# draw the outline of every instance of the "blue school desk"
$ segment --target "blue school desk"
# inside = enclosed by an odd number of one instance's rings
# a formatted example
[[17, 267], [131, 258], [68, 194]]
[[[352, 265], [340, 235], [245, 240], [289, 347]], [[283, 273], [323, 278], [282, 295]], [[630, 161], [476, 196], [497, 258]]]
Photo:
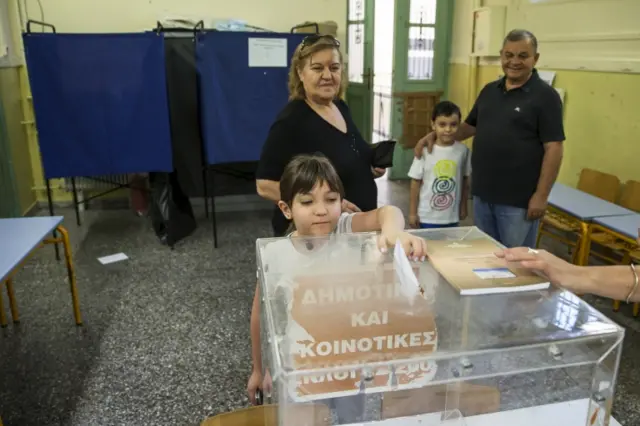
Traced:
[[[31, 254], [44, 244], [63, 244], [75, 319], [77, 325], [82, 325], [82, 321], [79, 306], [75, 274], [73, 267], [71, 249], [67, 230], [61, 224], [63, 218], [59, 216], [0, 219], [0, 325], [5, 328], [7, 324], [2, 297], [2, 284], [6, 285], [13, 322], [19, 322], [19, 316], [13, 286], [13, 276]], [[49, 237], [53, 231], [55, 237]], [[57, 231], [59, 237], [55, 236]]]
[[[602, 232], [612, 237], [614, 241], [622, 241], [622, 248], [625, 254], [622, 263], [627, 264], [633, 260], [637, 261], [640, 257], [640, 249], [638, 249], [636, 240], [640, 226], [640, 214], [635, 213], [622, 216], [611, 216], [594, 218], [592, 228], [592, 232]], [[640, 303], [634, 303], [633, 308], [633, 315], [637, 317], [640, 313]], [[620, 306], [620, 301], [616, 300], [614, 303], [614, 310], [617, 311]], [[590, 250], [591, 237], [586, 248], [588, 254]]]
[[614, 234], [614, 236], [631, 244], [636, 246], [636, 240], [640, 226], [640, 214], [632, 213], [632, 214], [621, 216], [615, 216], [597, 217], [593, 219], [594, 224], [593, 227], [604, 232]]
[[632, 211], [579, 190], [556, 182], [553, 187], [548, 200], [549, 208], [549, 212], [577, 221], [579, 225], [579, 239], [577, 247], [577, 262], [580, 266], [588, 264], [590, 241], [590, 235], [592, 231], [592, 223], [595, 218], [601, 218], [613, 216], [622, 216], [635, 214]]
[[548, 204], [582, 221], [590, 221], [597, 217], [616, 216], [634, 214], [632, 211], [589, 194], [574, 188], [556, 182], [553, 187], [548, 200]]

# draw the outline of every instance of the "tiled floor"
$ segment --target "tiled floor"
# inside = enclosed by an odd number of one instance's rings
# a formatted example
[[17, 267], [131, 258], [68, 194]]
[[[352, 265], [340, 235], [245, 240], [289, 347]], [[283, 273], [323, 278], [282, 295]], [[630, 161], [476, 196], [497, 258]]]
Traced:
[[[72, 234], [85, 325], [79, 328], [74, 325], [63, 264], [55, 261], [52, 248], [43, 249], [34, 256], [16, 278], [16, 289], [23, 323], [0, 330], [0, 413], [6, 426], [55, 425], [91, 426], [112, 425], [196, 425], [206, 416], [248, 405], [244, 388], [250, 367], [248, 327], [255, 280], [255, 238], [270, 235], [270, 212], [222, 213], [218, 219], [220, 248], [213, 250], [210, 222], [204, 218], [201, 207], [196, 207], [200, 222], [197, 231], [172, 251], [159, 244], [147, 220], [124, 211], [87, 212], [84, 226], [76, 228], [72, 210], [65, 211], [66, 223]], [[625, 425], [640, 425], [640, 321], [632, 318], [626, 305], [619, 313], [611, 312], [611, 301], [589, 298], [592, 304], [627, 329], [614, 414]], [[380, 203], [394, 203], [407, 211], [408, 192], [406, 183], [384, 181], [380, 182]], [[131, 259], [103, 267], [96, 258], [123, 251]]]

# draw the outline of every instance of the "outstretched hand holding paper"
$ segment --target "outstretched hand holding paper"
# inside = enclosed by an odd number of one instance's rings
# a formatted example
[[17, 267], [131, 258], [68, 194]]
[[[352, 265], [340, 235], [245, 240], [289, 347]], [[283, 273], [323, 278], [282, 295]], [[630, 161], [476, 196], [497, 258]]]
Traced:
[[400, 241], [397, 241], [394, 249], [394, 268], [401, 290], [402, 294], [411, 299], [420, 292], [420, 286], [403, 247], [400, 243]]

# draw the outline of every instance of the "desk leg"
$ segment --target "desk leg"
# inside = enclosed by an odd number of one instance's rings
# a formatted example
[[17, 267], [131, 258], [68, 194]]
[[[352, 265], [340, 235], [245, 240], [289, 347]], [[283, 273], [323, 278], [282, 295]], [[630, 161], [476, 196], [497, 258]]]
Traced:
[[583, 266], [587, 266], [589, 262], [591, 242], [591, 224], [584, 222], [580, 222], [580, 240], [579, 247], [577, 247], [578, 253], [578, 265]]
[[621, 303], [622, 302], [618, 300], [614, 300], [613, 303], [613, 308], [614, 312], [618, 312], [620, 308]]
[[212, 195], [211, 200], [211, 204], [212, 210], [211, 214], [212, 216], [213, 234], [214, 244], [214, 248], [218, 248], [217, 226], [216, 216], [215, 197], [216, 196]]
[[80, 227], [82, 224], [80, 216], [80, 211], [79, 206], [77, 189], [76, 184], [75, 177], [71, 177], [73, 200], [77, 226]]
[[[48, 204], [50, 216], [54, 216], [54, 210], [51, 191], [50, 183], [49, 179], [45, 179], [46, 183], [48, 202]], [[56, 260], [60, 260], [60, 256], [58, 244], [54, 242], [54, 247], [56, 256]], [[57, 235], [55, 229], [53, 232], [53, 236], [54, 240], [57, 239]]]
[[215, 170], [211, 170], [211, 179], [212, 183], [211, 198], [211, 208], [212, 220], [213, 230], [214, 248], [218, 248], [217, 224], [216, 216], [215, 195]]
[[82, 325], [82, 319], [79, 304], [75, 273], [72, 261], [72, 257], [69, 236], [67, 230], [62, 226], [58, 226], [58, 230], [62, 236], [65, 255], [66, 264], [68, 272], [73, 308], [75, 319], [77, 325]]
[[205, 214], [206, 218], [209, 218], [209, 208], [208, 187], [208, 170], [207, 166], [204, 162], [202, 167], [203, 185], [203, 197], [205, 204]]
[[19, 323], [19, 315], [15, 295], [12, 279], [11, 278], [6, 280], [6, 286], [9, 299], [9, 303], [12, 317], [14, 323]]
[[540, 246], [540, 242], [544, 231], [543, 230], [544, 223], [542, 219], [542, 217], [539, 222], [536, 238], [535, 248], [538, 249]]
[[4, 309], [4, 303], [2, 293], [2, 287], [0, 284], [0, 326], [4, 329], [7, 325], [7, 320], [6, 315]]

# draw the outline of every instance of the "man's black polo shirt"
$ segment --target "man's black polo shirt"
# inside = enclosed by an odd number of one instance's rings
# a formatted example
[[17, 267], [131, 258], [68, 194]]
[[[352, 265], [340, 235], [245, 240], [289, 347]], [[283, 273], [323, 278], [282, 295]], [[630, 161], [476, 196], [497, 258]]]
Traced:
[[562, 102], [556, 90], [541, 79], [535, 69], [532, 75], [524, 86], [506, 91], [504, 77], [488, 84], [483, 88], [465, 122], [476, 128], [472, 154], [472, 194], [489, 203], [527, 208], [530, 199], [536, 189], [541, 169], [544, 152], [544, 142], [562, 142], [565, 138], [562, 117]]

